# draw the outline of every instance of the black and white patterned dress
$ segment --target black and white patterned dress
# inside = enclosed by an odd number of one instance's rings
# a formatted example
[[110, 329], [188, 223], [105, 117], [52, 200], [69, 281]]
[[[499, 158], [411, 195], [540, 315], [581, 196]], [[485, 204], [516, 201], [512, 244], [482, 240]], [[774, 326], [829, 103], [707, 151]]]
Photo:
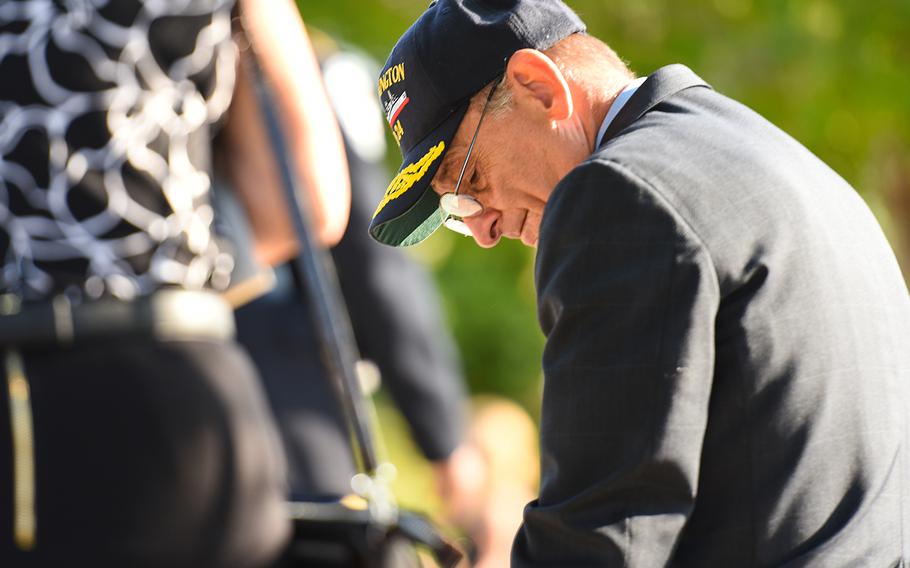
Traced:
[[213, 212], [210, 203], [210, 127], [227, 110], [233, 89], [236, 54], [231, 38], [230, 0], [0, 0], [0, 271], [0, 293], [14, 293], [26, 300], [40, 300], [63, 292], [75, 299], [110, 295], [128, 300], [170, 285], [191, 289], [226, 287], [233, 263], [230, 255], [219, 250], [211, 230]]

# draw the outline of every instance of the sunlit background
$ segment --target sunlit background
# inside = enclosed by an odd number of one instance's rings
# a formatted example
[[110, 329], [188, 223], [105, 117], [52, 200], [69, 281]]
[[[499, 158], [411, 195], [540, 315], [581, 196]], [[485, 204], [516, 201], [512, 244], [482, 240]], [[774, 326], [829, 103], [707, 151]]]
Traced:
[[[669, 63], [685, 63], [718, 90], [752, 107], [807, 146], [857, 188], [881, 222], [899, 258], [906, 279], [910, 272], [910, 3], [906, 0], [764, 0], [643, 0], [621, 1], [569, 0], [588, 25], [589, 32], [610, 44], [640, 76]], [[541, 386], [540, 361], [543, 339], [536, 320], [533, 275], [534, 251], [514, 242], [503, 242], [493, 250], [480, 250], [469, 240], [444, 230], [410, 251], [431, 268], [437, 278], [449, 324], [458, 343], [471, 393], [496, 393], [517, 402], [536, 420]], [[363, 51], [382, 64], [396, 39], [428, 4], [421, 0], [335, 0], [299, 3], [304, 18], [316, 37], [325, 33], [346, 47]], [[397, 492], [404, 505], [432, 511], [436, 508], [426, 471], [407, 440], [406, 429], [386, 404], [379, 404], [389, 452], [402, 470]], [[393, 156], [389, 156], [390, 175], [401, 159], [389, 136]]]

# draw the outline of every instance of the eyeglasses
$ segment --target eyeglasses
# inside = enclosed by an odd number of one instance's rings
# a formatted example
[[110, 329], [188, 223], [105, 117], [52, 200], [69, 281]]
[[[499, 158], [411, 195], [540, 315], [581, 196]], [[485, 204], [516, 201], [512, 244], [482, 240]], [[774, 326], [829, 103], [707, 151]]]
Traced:
[[440, 197], [440, 207], [448, 215], [443, 224], [449, 229], [465, 236], [472, 236], [472, 232], [463, 219], [481, 214], [484, 209], [483, 205], [473, 197], [469, 195], [462, 195], [458, 193], [464, 175], [484, 117], [491, 100], [501, 80], [500, 78], [491, 88], [483, 108], [470, 144], [467, 151], [464, 162], [456, 182], [453, 192], [447, 192]]

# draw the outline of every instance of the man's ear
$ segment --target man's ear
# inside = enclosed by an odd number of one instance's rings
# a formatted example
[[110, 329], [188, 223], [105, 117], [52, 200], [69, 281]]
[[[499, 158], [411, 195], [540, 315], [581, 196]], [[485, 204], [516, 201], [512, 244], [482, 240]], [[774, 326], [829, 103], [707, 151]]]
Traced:
[[572, 116], [573, 111], [573, 102], [570, 89], [565, 78], [554, 62], [546, 54], [534, 49], [521, 49], [513, 54], [509, 60], [506, 69], [506, 78], [510, 81], [515, 99], [523, 99], [533, 105], [539, 105], [547, 114], [549, 120], [560, 121]]

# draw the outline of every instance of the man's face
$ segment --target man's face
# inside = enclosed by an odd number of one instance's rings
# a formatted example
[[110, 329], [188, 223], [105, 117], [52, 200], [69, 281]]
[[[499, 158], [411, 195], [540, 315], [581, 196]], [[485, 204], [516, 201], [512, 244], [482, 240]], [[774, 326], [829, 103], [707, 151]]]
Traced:
[[[501, 237], [520, 239], [526, 246], [536, 246], [540, 222], [547, 199], [553, 188], [562, 176], [553, 172], [552, 155], [546, 151], [550, 138], [535, 118], [527, 116], [520, 104], [497, 112], [488, 111], [482, 122], [458, 192], [472, 196], [483, 205], [484, 211], [480, 214], [464, 219], [479, 246], [488, 248], [496, 245]], [[453, 191], [470, 143], [478, 124], [487, 94], [486, 89], [474, 98], [432, 182], [433, 189], [440, 195]]]

